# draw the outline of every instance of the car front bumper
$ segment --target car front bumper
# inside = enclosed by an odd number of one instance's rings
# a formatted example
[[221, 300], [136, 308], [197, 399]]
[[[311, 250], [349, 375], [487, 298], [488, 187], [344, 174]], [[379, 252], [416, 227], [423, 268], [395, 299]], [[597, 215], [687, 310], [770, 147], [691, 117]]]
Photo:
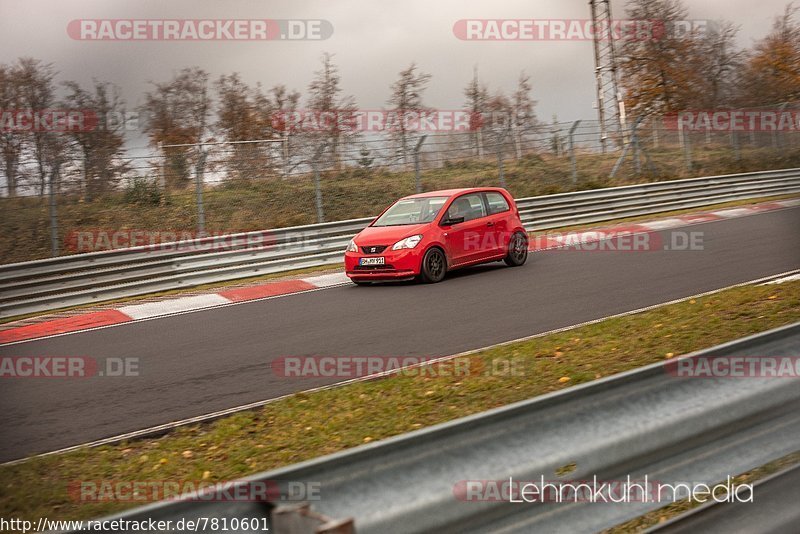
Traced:
[[[409, 279], [419, 275], [423, 251], [421, 245], [413, 249], [405, 249], [394, 251], [388, 248], [382, 253], [369, 255], [358, 252], [345, 252], [345, 274], [352, 279], [360, 281]], [[373, 258], [375, 257], [384, 257], [386, 262], [382, 265], [359, 266], [360, 258]]]

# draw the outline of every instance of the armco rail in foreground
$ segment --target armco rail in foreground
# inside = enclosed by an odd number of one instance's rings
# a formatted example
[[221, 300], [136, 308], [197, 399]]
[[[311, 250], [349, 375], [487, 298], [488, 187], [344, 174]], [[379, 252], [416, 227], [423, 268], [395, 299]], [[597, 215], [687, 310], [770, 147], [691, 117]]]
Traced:
[[[371, 217], [337, 222], [280, 229], [229, 236], [206, 238], [184, 243], [179, 251], [161, 244], [156, 250], [144, 247], [75, 255], [0, 266], [0, 318], [174, 289], [342, 262], [343, 251], [349, 239], [369, 223]], [[518, 199], [522, 220], [528, 230], [540, 230], [695, 207], [736, 200], [800, 192], [800, 169], [780, 170], [670, 181]], [[248, 247], [248, 235], [258, 235], [261, 240], [266, 233], [270, 246]], [[221, 241], [225, 244], [223, 251], [213, 245]]]
[[[458, 490], [467, 481], [539, 481], [542, 476], [546, 481], [624, 480], [628, 475], [635, 480], [648, 479], [662, 483], [714, 484], [795, 451], [800, 440], [800, 391], [794, 378], [677, 378], [671, 370], [674, 360], [618, 375], [304, 463], [274, 470], [237, 482], [239, 487], [259, 481], [309, 482], [319, 486], [319, 499], [311, 503], [312, 510], [335, 523], [351, 519], [358, 533], [459, 532], [582, 532], [602, 530], [662, 506], [666, 502], [602, 503], [511, 503], [503, 499], [464, 499]], [[314, 532], [319, 523], [306, 516], [296, 517], [295, 528], [283, 529], [286, 517], [297, 513], [274, 495], [270, 502], [201, 502], [195, 499], [157, 503], [118, 516], [129, 520], [213, 517], [240, 518], [269, 517], [271, 532], [297, 534]], [[693, 361], [716, 356], [796, 356], [800, 351], [800, 322], [689, 355]], [[770, 505], [756, 494], [753, 507]], [[347, 532], [326, 527], [315, 532]]]

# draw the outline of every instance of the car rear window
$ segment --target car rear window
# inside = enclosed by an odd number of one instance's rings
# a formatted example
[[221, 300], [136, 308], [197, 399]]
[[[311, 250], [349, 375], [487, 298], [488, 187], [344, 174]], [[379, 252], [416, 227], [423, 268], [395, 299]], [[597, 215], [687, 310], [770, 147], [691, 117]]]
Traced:
[[509, 205], [505, 198], [502, 194], [494, 192], [487, 192], [486, 195], [487, 202], [488, 204], [489, 214], [494, 214], [504, 212], [510, 209]]

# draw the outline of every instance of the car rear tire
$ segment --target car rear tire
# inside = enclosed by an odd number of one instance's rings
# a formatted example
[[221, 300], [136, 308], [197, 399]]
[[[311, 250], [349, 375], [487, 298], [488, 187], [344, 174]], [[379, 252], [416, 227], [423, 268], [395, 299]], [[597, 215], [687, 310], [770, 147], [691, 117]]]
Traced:
[[513, 234], [509, 243], [507, 254], [503, 261], [509, 266], [515, 267], [523, 265], [526, 262], [528, 254], [528, 243], [527, 236], [521, 232], [517, 232]]
[[423, 257], [420, 272], [420, 279], [425, 283], [436, 283], [441, 281], [445, 276], [447, 269], [447, 261], [445, 255], [441, 249], [435, 247], [428, 250]]

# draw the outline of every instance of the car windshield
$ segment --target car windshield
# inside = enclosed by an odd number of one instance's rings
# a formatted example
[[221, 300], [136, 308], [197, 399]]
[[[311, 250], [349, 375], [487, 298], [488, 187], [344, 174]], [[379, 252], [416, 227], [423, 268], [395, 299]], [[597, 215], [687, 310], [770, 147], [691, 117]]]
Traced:
[[387, 210], [374, 222], [372, 226], [378, 226], [382, 227], [389, 226], [409, 225], [432, 222], [446, 201], [448, 197], [422, 197], [418, 198], [401, 199], [394, 204]]

